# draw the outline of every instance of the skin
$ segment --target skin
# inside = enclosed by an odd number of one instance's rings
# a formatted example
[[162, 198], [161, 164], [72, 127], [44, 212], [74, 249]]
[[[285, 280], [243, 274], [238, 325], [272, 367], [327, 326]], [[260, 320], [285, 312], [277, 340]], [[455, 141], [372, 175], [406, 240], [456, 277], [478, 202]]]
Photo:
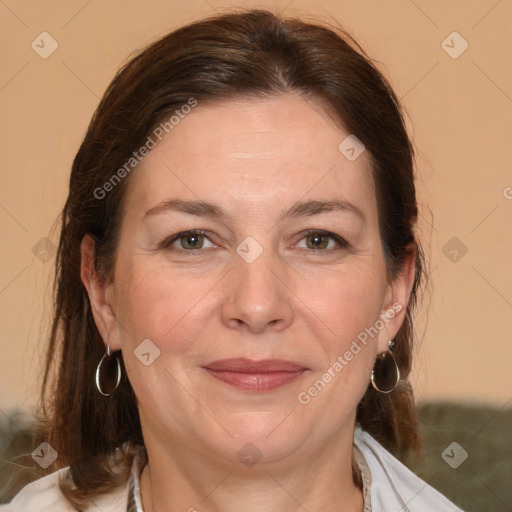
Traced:
[[[149, 461], [140, 480], [145, 511], [189, 510], [229, 512], [236, 511], [363, 510], [362, 493], [353, 483], [351, 459], [357, 405], [365, 392], [377, 354], [384, 352], [402, 324], [414, 277], [413, 250], [401, 274], [389, 283], [378, 228], [377, 206], [368, 150], [351, 163], [337, 148], [349, 133], [329, 116], [319, 103], [292, 94], [270, 99], [250, 99], [197, 105], [149, 154], [131, 175], [112, 282], [100, 282], [93, 267], [94, 241], [87, 235], [82, 242], [82, 280], [89, 294], [96, 325], [112, 351], [121, 350], [129, 377], [136, 394]], [[208, 362], [231, 357], [286, 359], [309, 369], [292, 382], [271, 391], [242, 391], [214, 378], [201, 367]], [[353, 339], [397, 303], [404, 306], [309, 404], [298, 403], [298, 394], [309, 389], [350, 346]], [[222, 220], [171, 211], [144, 217], [146, 211], [169, 198], [215, 202], [227, 212]], [[295, 201], [313, 200], [347, 200], [363, 212], [365, 220], [348, 211], [334, 211], [298, 218], [279, 218]], [[133, 353], [137, 346], [148, 337], [160, 350], [160, 356], [146, 367]], [[263, 252], [250, 264], [235, 251], [248, 235], [257, 241]], [[209, 237], [192, 240], [193, 252], [182, 237], [165, 249], [160, 242], [188, 229], [204, 229]], [[242, 464], [236, 454], [248, 443], [252, 443], [263, 457], [251, 468]], [[348, 247], [339, 246], [334, 239], [303, 235], [305, 229], [325, 230], [346, 239]]]

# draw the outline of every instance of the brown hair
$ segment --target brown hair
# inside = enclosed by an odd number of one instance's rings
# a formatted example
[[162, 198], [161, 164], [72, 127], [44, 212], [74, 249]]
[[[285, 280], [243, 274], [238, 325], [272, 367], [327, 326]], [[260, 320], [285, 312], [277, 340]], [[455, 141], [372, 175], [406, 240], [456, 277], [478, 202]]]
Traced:
[[[216, 101], [253, 96], [264, 98], [292, 92], [321, 100], [344, 125], [363, 142], [372, 157], [378, 207], [380, 234], [390, 280], [402, 269], [411, 244], [416, 244], [416, 275], [404, 322], [396, 336], [394, 353], [403, 379], [393, 393], [382, 395], [369, 386], [357, 409], [357, 422], [386, 447], [395, 452], [418, 447], [419, 440], [412, 389], [409, 384], [413, 335], [412, 315], [423, 274], [423, 256], [413, 232], [417, 214], [413, 169], [413, 150], [405, 128], [400, 105], [389, 84], [358, 45], [344, 32], [294, 19], [283, 19], [267, 11], [252, 10], [231, 14], [220, 15], [179, 28], [147, 47], [120, 70], [109, 86], [96, 111], [72, 166], [68, 198], [61, 215], [61, 231], [54, 284], [55, 306], [42, 393], [43, 410], [48, 419], [49, 442], [59, 452], [59, 465], [69, 465], [76, 489], [63, 484], [62, 489], [70, 501], [79, 508], [93, 496], [106, 492], [125, 481], [132, 457], [123, 447], [143, 444], [136, 399], [125, 372], [117, 390], [108, 398], [99, 395], [94, 383], [95, 369], [106, 349], [93, 319], [89, 299], [80, 277], [80, 242], [87, 233], [96, 239], [95, 265], [100, 279], [112, 280], [128, 175], [99, 200], [95, 194], [146, 140], [158, 123], [193, 98], [198, 101]], [[107, 465], [107, 458], [120, 447], [124, 470], [117, 473]]]

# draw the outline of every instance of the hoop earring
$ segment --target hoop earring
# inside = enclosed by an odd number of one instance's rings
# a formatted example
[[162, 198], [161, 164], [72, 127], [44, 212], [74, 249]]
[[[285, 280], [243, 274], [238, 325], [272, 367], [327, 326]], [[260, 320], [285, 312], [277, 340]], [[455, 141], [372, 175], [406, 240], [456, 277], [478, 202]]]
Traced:
[[400, 371], [393, 354], [394, 340], [390, 340], [388, 343], [388, 349], [377, 358], [374, 368], [371, 373], [371, 384], [376, 391], [386, 394], [394, 391], [400, 381]]
[[111, 391], [107, 393], [102, 390], [100, 382], [100, 378], [101, 368], [104, 361], [106, 357], [111, 357], [110, 346], [107, 346], [107, 351], [102, 357], [98, 364], [96, 369], [95, 380], [96, 386], [99, 392], [104, 396], [109, 396], [116, 390], [119, 385], [121, 377], [121, 367], [120, 362], [118, 357], [114, 355], [116, 363], [116, 369], [115, 386]]

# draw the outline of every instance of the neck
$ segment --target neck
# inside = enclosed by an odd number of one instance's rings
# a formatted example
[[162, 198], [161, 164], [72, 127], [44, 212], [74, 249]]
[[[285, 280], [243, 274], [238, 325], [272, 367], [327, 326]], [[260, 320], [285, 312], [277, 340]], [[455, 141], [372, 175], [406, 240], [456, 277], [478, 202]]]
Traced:
[[186, 450], [186, 456], [178, 445], [163, 451], [160, 444], [153, 446], [147, 442], [148, 462], [142, 473], [140, 483], [144, 512], [184, 511], [191, 512], [237, 512], [241, 509], [248, 512], [280, 512], [284, 510], [299, 512], [306, 510], [322, 510], [326, 512], [354, 512], [363, 510], [363, 493], [354, 481], [352, 462], [352, 436], [344, 436], [345, 442], [331, 444], [308, 458], [297, 459], [277, 463], [257, 464], [249, 469], [235, 463], [230, 466]]

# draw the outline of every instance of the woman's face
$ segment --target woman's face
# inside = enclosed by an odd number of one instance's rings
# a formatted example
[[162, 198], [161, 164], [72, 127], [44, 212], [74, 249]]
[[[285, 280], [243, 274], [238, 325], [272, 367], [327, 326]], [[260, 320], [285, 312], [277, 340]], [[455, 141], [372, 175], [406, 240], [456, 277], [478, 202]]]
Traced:
[[[116, 258], [114, 281], [110, 284], [93, 283], [94, 293], [88, 287], [98, 328], [113, 351], [121, 349], [126, 369], [136, 394], [146, 443], [157, 439], [170, 445], [235, 462], [247, 455], [273, 462], [288, 456], [309, 456], [330, 442], [352, 434], [357, 405], [366, 389], [377, 352], [383, 352], [401, 324], [411, 282], [410, 272], [388, 284], [378, 227], [378, 213], [368, 151], [360, 153], [351, 138], [338, 147], [350, 134], [335, 124], [318, 103], [290, 95], [268, 100], [243, 100], [196, 105], [144, 159], [131, 174]], [[192, 229], [202, 233], [176, 236]], [[390, 310], [384, 323], [380, 316]]]

